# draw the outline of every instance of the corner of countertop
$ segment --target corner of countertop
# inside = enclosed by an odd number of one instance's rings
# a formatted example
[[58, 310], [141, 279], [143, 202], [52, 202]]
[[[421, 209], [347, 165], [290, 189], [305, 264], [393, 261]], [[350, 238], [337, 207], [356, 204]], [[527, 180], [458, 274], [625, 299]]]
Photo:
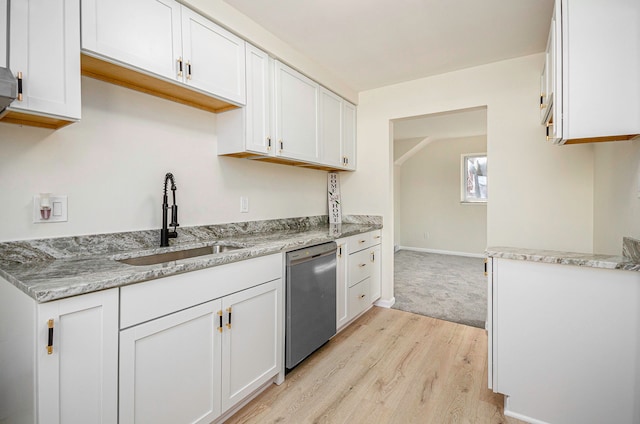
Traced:
[[623, 242], [622, 255], [627, 258], [634, 262], [640, 262], [640, 241], [634, 238], [628, 237], [623, 237]]

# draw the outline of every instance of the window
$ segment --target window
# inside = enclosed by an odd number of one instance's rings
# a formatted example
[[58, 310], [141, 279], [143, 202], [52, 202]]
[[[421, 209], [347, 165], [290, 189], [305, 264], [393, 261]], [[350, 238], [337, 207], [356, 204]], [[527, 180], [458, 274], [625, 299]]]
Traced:
[[488, 198], [487, 193], [487, 157], [486, 153], [477, 153], [475, 154], [463, 154], [461, 160], [461, 168], [462, 174], [461, 182], [462, 186], [461, 195], [461, 201], [464, 203], [486, 203]]

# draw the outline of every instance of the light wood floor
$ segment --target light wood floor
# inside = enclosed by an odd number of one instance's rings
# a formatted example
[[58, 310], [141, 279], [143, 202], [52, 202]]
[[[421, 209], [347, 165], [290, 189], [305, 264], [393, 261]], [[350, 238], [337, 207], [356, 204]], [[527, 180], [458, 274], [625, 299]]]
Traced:
[[435, 424], [456, 423], [484, 424], [497, 423], [523, 423], [502, 414], [503, 398], [487, 388], [486, 354], [487, 338], [484, 330], [396, 310], [374, 307], [287, 375], [286, 380], [281, 386], [273, 385], [229, 419], [226, 423], [350, 423], [431, 423]]

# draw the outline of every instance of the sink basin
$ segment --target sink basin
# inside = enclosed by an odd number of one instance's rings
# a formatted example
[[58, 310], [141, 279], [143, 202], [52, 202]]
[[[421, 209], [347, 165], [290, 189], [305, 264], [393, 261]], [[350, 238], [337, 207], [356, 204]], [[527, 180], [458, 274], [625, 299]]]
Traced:
[[118, 260], [118, 262], [136, 266], [152, 265], [184, 259], [208, 255], [226, 252], [241, 249], [241, 247], [224, 245], [214, 245], [210, 246], [207, 246], [171, 252], [155, 254]]

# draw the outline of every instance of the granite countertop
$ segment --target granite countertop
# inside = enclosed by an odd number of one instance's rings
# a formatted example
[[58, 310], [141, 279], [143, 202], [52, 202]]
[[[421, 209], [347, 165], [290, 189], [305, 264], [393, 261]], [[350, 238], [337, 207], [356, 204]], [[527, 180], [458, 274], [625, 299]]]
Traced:
[[596, 268], [624, 270], [631, 271], [640, 271], [640, 241], [629, 237], [623, 237], [623, 256], [621, 256], [555, 251], [505, 247], [491, 247], [486, 250], [486, 255], [489, 257], [558, 264], [572, 265]]
[[[39, 302], [45, 302], [73, 296], [215, 266], [279, 252], [284, 252], [382, 228], [381, 216], [345, 216], [341, 225], [328, 225], [328, 216], [319, 217], [299, 218], [180, 228], [178, 239], [171, 239], [171, 247], [159, 248], [159, 230], [57, 238], [0, 243], [0, 276]], [[140, 266], [127, 265], [117, 260], [200, 247], [214, 244], [232, 245], [240, 248], [232, 251], [152, 265]]]

